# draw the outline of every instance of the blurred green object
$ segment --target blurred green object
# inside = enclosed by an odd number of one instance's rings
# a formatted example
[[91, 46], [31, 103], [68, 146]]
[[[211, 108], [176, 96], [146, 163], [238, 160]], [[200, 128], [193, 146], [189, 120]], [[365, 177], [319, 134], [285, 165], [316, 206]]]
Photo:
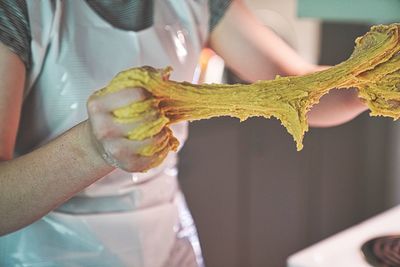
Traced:
[[359, 22], [375, 24], [383, 23], [400, 22], [400, 0], [298, 0], [298, 13], [299, 17], [309, 17], [332, 21], [355, 22]]

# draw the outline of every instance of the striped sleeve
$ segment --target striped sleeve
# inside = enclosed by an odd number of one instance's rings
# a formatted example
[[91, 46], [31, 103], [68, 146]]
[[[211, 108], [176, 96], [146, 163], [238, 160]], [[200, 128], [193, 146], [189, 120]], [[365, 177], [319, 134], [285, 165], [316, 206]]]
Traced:
[[116, 27], [121, 29], [133, 31], [139, 31], [149, 27], [153, 25], [153, 15], [154, 5], [153, 1], [145, 0], [146, 1], [132, 0], [127, 1], [125, 0], [114, 1], [106, 0], [85, 0], [91, 7], [94, 10], [103, 18], [111, 24]]
[[213, 30], [220, 20], [224, 15], [232, 1], [233, 0], [209, 0], [210, 16], [210, 24], [209, 22], [210, 28], [210, 32]]
[[27, 8], [25, 0], [0, 0], [0, 41], [9, 48], [20, 57], [25, 64], [26, 68], [29, 69], [31, 65], [31, 55], [30, 49], [31, 37], [30, 32], [28, 15]]

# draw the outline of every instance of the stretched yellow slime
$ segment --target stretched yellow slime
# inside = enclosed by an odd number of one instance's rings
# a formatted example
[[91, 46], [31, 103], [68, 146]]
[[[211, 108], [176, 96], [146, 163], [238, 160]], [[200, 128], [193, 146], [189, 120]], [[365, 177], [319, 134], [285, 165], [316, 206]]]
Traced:
[[[217, 84], [207, 84], [197, 85], [185, 82], [175, 82], [168, 79], [172, 68], [168, 67], [162, 70], [157, 70], [150, 67], [134, 68], [121, 72], [104, 88], [97, 92], [98, 96], [113, 93], [128, 87], [139, 87], [144, 88], [151, 93], [152, 97], [140, 102], [115, 110], [113, 114], [118, 122], [123, 123], [140, 120], [144, 116], [158, 111], [157, 119], [149, 122], [144, 122], [138, 127], [132, 130], [126, 138], [134, 140], [141, 140], [156, 135], [165, 127], [177, 122], [185, 120], [192, 121], [221, 116], [228, 116], [237, 117], [242, 121], [254, 116], [273, 117], [277, 118], [292, 136], [297, 144], [297, 150], [301, 150], [304, 133], [308, 130], [306, 114], [314, 104], [318, 103], [320, 98], [334, 88], [347, 88], [354, 87], [358, 89], [358, 95], [369, 107], [371, 116], [387, 116], [397, 120], [400, 116], [400, 24], [374, 26], [363, 36], [356, 39], [356, 47], [350, 58], [342, 63], [323, 71], [303, 76], [289, 77], [278, 77], [271, 81], [261, 81], [248, 85], [237, 84], [233, 85]], [[176, 150], [179, 143], [168, 128], [168, 138], [157, 144], [143, 148], [140, 152], [143, 156], [148, 156], [164, 151]], [[161, 153], [159, 157], [164, 157], [166, 153]]]

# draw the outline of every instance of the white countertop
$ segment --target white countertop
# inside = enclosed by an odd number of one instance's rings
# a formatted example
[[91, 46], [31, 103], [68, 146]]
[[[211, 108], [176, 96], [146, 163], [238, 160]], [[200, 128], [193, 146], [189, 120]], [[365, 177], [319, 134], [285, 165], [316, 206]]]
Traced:
[[365, 260], [360, 249], [363, 243], [377, 236], [400, 234], [400, 205], [363, 222], [317, 243], [289, 257], [287, 263], [287, 267], [372, 267]]

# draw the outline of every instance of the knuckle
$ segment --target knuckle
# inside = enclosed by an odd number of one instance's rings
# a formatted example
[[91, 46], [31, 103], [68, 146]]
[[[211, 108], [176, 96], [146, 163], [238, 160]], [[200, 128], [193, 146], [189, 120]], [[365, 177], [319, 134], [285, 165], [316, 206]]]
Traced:
[[102, 111], [103, 109], [101, 102], [97, 99], [89, 99], [89, 101], [87, 103], [87, 108], [90, 113], [96, 113]]
[[135, 99], [139, 97], [140, 97], [141, 93], [141, 89], [139, 88], [127, 88], [127, 90], [125, 92], [127, 97], [130, 97], [131, 99]]
[[146, 98], [146, 94], [144, 90], [141, 88], [134, 87], [136, 88], [131, 87], [130, 88], [126, 88], [115, 94], [116, 97], [120, 97], [125, 99], [129, 99], [130, 101], [135, 102], [143, 100]]
[[141, 172], [145, 170], [146, 169], [145, 167], [137, 157], [133, 156], [134, 157], [129, 157], [129, 160], [126, 161], [125, 166], [125, 170], [129, 171], [130, 172]]
[[136, 88], [132, 88], [135, 90], [132, 90], [132, 97], [137, 100], [142, 100], [146, 98], [147, 96], [147, 91], [142, 88], [138, 87], [134, 87]]

